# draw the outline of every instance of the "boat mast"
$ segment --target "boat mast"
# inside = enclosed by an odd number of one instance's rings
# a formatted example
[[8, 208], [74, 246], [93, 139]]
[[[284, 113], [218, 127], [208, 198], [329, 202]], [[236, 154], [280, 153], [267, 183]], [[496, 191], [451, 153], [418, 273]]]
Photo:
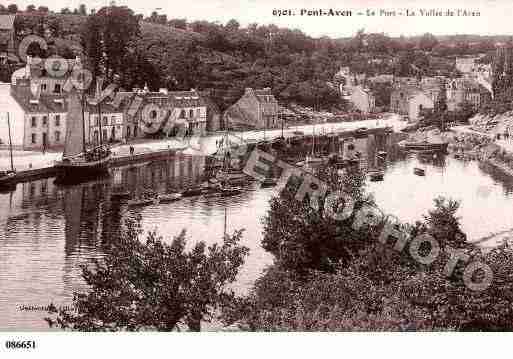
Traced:
[[103, 142], [102, 124], [102, 120], [100, 104], [100, 95], [98, 92], [97, 106], [99, 122], [99, 145], [102, 146]]
[[83, 151], [84, 155], [86, 153], [85, 134], [85, 123], [84, 104], [84, 92], [82, 92], [81, 106], [82, 116], [82, 130], [83, 144], [82, 142], [83, 147]]
[[10, 157], [11, 169], [14, 173], [13, 156], [12, 147], [12, 143], [10, 127], [10, 121], [9, 112], [7, 112], [7, 117], [8, 131], [9, 141]]

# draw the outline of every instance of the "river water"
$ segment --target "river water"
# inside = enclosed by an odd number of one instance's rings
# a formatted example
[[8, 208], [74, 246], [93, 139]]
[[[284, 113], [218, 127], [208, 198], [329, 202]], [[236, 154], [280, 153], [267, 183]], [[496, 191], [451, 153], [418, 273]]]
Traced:
[[[101, 243], [109, 241], [113, 233], [119, 232], [126, 218], [140, 216], [145, 231], [156, 229], [164, 238], [171, 238], [185, 228], [190, 245], [199, 239], [209, 243], [220, 242], [226, 225], [228, 231], [245, 228], [242, 244], [250, 248], [250, 254], [238, 278], [235, 289], [238, 293], [245, 293], [264, 268], [272, 262], [272, 257], [261, 248], [262, 228], [261, 219], [267, 212], [269, 199], [275, 194], [273, 188], [263, 189], [254, 184], [237, 196], [223, 198], [216, 195], [186, 198], [174, 203], [153, 205], [134, 210], [109, 198], [113, 191], [128, 190], [136, 195], [146, 189], [152, 189], [162, 193], [168, 190], [178, 190], [202, 182], [205, 168], [205, 158], [201, 156], [178, 156], [167, 159], [114, 169], [109, 178], [74, 186], [58, 187], [52, 178], [18, 184], [14, 192], [0, 194], [0, 330], [48, 330], [43, 310], [23, 310], [22, 306], [42, 307], [50, 303], [63, 306], [70, 305], [74, 291], [84, 289], [79, 266], [93, 258], [102, 256]], [[386, 166], [384, 182], [368, 182], [367, 190], [373, 193], [378, 204], [386, 213], [393, 214], [405, 221], [414, 221], [431, 209], [434, 196], [443, 195], [461, 200], [462, 204], [459, 214], [463, 228], [471, 241], [513, 227], [513, 181], [494, 169], [471, 161], [464, 162], [445, 156], [434, 158], [424, 158], [414, 154], [407, 154], [398, 149], [392, 136], [379, 139], [371, 137], [357, 140], [356, 147], [365, 157], [362, 165], [368, 168]], [[381, 162], [376, 159], [376, 150], [387, 150], [387, 161]], [[413, 174], [414, 166], [426, 169], [426, 177], [420, 177]], [[487, 246], [497, 245], [491, 240], [481, 244]]]

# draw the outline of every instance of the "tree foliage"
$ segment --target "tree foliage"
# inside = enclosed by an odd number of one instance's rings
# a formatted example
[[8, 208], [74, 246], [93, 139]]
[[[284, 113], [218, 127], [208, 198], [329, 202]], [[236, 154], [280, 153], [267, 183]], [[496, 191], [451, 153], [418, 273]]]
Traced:
[[249, 250], [239, 244], [243, 231], [237, 231], [231, 236], [226, 236], [221, 244], [214, 244], [208, 247], [200, 241], [187, 251], [184, 231], [168, 244], [153, 232], [148, 234], [145, 242], [139, 240], [142, 232], [137, 221], [127, 221], [125, 231], [105, 248], [105, 257], [95, 261], [92, 265], [82, 265], [83, 277], [90, 290], [84, 293], [75, 293], [73, 303], [74, 311], [59, 310], [56, 318], [46, 318], [50, 325], [66, 329], [82, 331], [129, 331], [152, 330], [166, 331], [179, 330], [186, 325], [190, 330], [199, 331], [201, 322], [212, 318], [220, 307], [233, 299], [233, 292], [226, 287], [235, 281], [238, 272]]

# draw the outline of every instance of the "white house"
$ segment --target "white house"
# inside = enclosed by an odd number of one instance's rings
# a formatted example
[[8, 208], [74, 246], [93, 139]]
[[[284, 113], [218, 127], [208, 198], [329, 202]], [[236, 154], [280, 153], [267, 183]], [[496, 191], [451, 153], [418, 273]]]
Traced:
[[0, 149], [9, 144], [9, 131], [7, 119], [7, 113], [9, 113], [10, 130], [13, 147], [17, 149], [22, 149], [24, 142], [24, 128], [25, 116], [23, 108], [18, 103], [11, 94], [11, 87], [10, 83], [0, 83]]
[[420, 112], [424, 109], [434, 109], [434, 103], [432, 98], [422, 91], [415, 91], [410, 94], [408, 101], [408, 115], [409, 119], [415, 121], [419, 119]]

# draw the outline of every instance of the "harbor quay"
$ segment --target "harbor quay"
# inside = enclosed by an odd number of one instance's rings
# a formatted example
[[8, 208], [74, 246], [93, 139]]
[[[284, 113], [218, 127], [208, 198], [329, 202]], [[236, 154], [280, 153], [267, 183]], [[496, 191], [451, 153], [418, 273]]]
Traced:
[[[156, 159], [160, 159], [180, 153], [188, 155], [211, 155], [217, 150], [216, 144], [226, 133], [218, 132], [201, 137], [192, 138], [142, 139], [129, 143], [116, 145], [111, 148], [113, 156], [111, 162], [111, 166], [118, 166]], [[240, 143], [266, 141], [282, 137], [290, 137], [301, 132], [306, 137], [302, 141], [309, 142], [312, 136], [319, 137], [328, 134], [335, 134], [341, 137], [352, 137], [357, 129], [364, 129], [367, 134], [382, 133], [391, 129], [398, 130], [404, 125], [395, 115], [391, 114], [378, 123], [374, 120], [298, 126], [290, 127], [284, 130], [262, 130], [230, 133], [235, 137], [239, 139]], [[17, 177], [16, 181], [21, 182], [39, 178], [53, 177], [57, 172], [53, 164], [62, 157], [62, 152], [13, 151], [13, 157], [14, 165], [17, 171]], [[0, 149], [0, 167], [6, 167], [9, 162], [9, 149]], [[133, 148], [133, 154], [130, 153], [130, 148]]]

